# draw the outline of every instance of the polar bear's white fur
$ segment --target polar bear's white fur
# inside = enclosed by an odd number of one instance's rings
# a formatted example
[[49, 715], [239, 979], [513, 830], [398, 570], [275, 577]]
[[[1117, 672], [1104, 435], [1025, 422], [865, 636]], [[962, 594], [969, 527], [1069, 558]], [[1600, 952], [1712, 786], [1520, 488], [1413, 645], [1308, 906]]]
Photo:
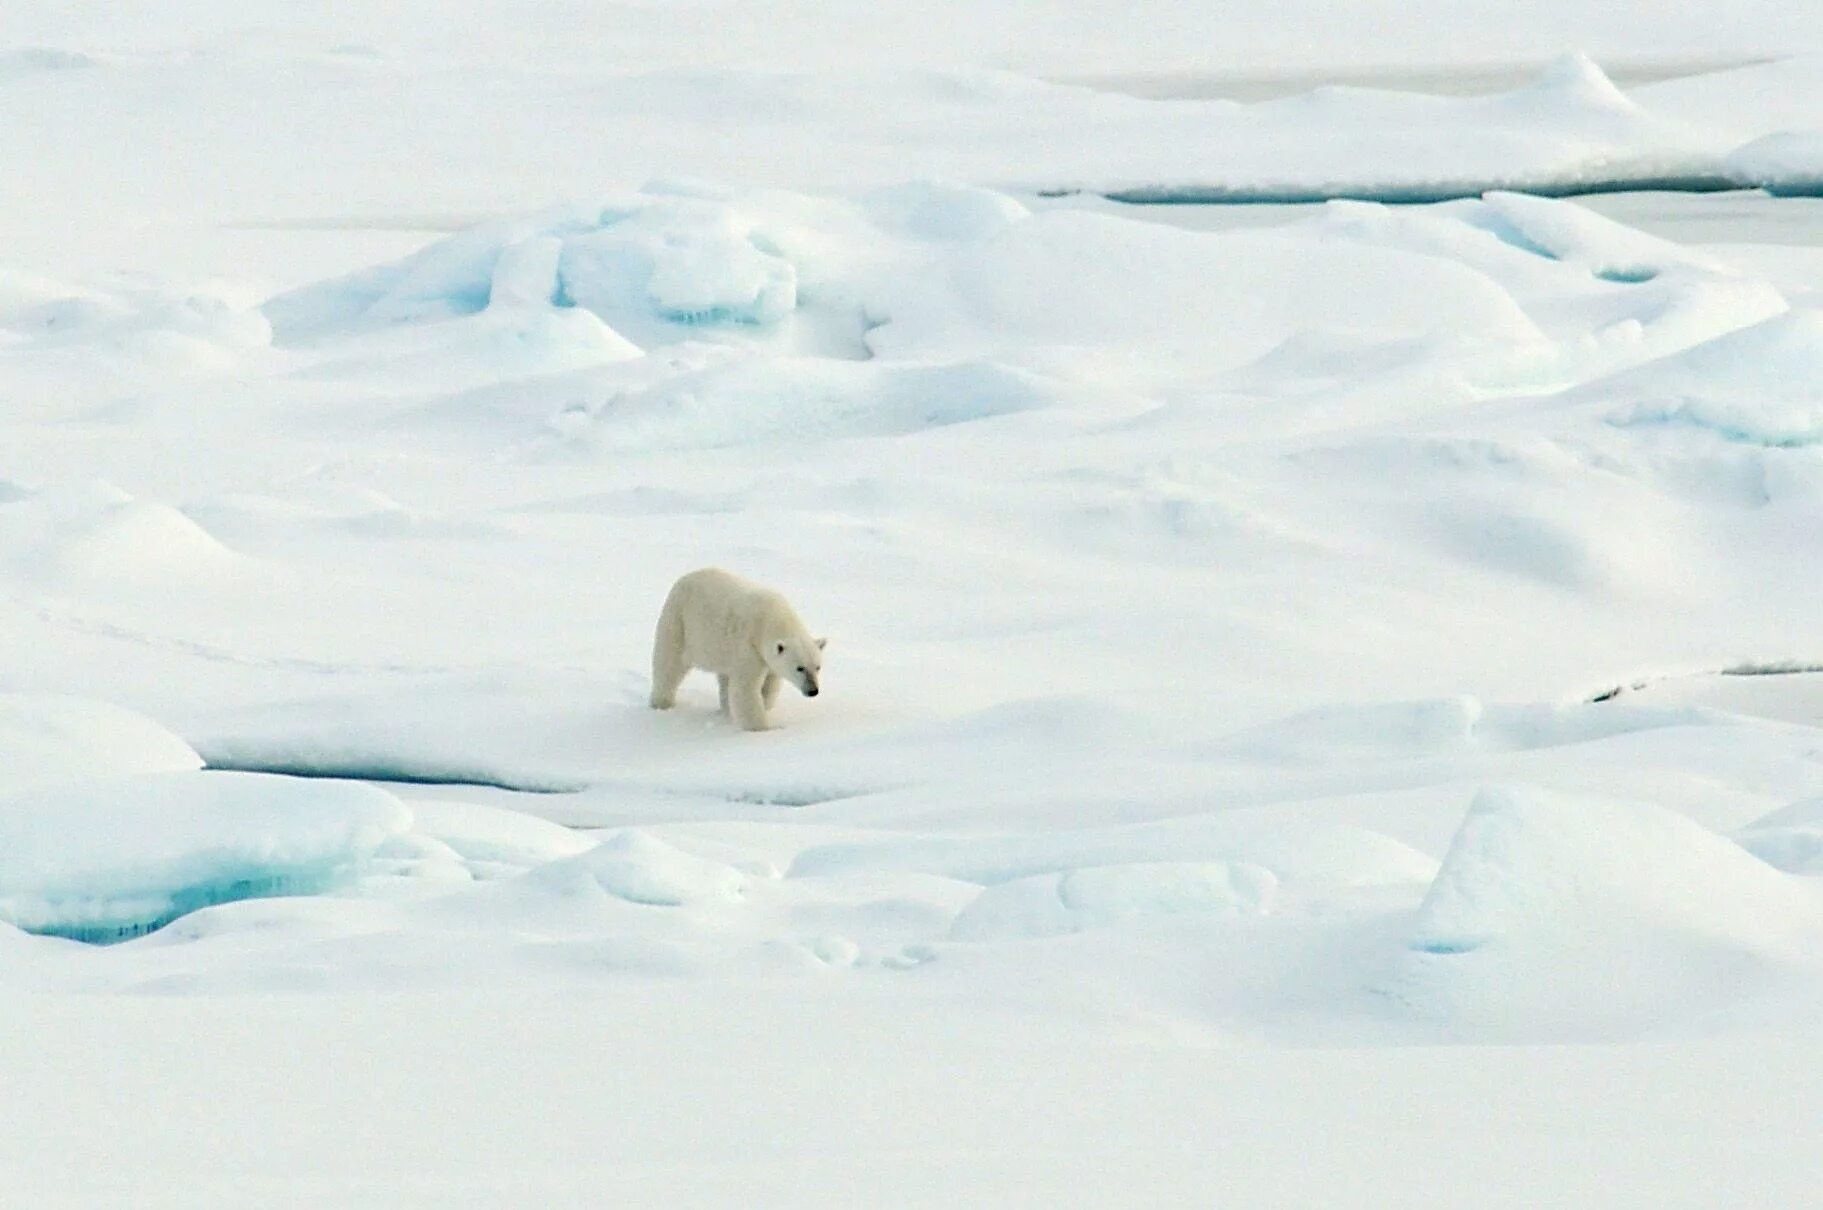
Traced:
[[813, 637], [782, 594], [721, 570], [710, 568], [689, 572], [674, 583], [662, 608], [655, 635], [651, 704], [656, 710], [674, 707], [678, 686], [693, 667], [718, 675], [722, 710], [746, 731], [767, 729], [767, 713], [775, 703], [781, 682], [790, 681], [807, 697], [817, 697], [824, 640]]

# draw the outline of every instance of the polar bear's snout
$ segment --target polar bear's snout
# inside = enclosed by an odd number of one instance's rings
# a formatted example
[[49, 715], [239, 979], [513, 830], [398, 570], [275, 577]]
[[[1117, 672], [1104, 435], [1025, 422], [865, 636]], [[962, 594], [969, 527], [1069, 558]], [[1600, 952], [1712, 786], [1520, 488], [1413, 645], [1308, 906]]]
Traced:
[[777, 654], [784, 666], [774, 665], [778, 675], [791, 683], [806, 697], [816, 697], [819, 693], [820, 661], [823, 648], [826, 640], [813, 640], [814, 645], [794, 645], [788, 641], [776, 643]]

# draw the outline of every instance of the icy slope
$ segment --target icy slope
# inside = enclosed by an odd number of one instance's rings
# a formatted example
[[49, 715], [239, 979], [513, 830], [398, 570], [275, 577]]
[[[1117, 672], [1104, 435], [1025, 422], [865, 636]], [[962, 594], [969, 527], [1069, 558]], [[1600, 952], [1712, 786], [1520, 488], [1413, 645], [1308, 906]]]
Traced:
[[144, 934], [198, 908], [253, 896], [318, 893], [347, 878], [387, 835], [405, 829], [411, 815], [392, 795], [368, 786], [296, 781], [250, 774], [190, 772], [83, 781], [9, 794], [0, 799], [0, 921], [27, 931], [105, 943]]
[[1823, 980], [1823, 889], [1781, 873], [1729, 841], [1668, 812], [1520, 791], [1487, 791], [1476, 799], [1420, 909], [1409, 958], [1393, 994], [1418, 1009], [1498, 1031], [1577, 1037], [1629, 1034], [1645, 1025], [1706, 1018], [1722, 1007], [1773, 995], [1809, 996]]
[[9, 693], [0, 695], [0, 790], [10, 790], [44, 782], [71, 781], [105, 775], [200, 769], [203, 761], [182, 739], [146, 718], [108, 703], [68, 697]]

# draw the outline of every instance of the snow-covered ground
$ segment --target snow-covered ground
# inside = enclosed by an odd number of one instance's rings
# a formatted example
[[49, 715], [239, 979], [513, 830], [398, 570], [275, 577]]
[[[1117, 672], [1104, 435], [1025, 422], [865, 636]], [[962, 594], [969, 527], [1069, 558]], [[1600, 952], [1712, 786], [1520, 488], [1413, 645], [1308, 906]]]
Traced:
[[[1637, 3], [1133, 5], [530, 4], [288, 6], [192, 1], [137, 14], [15, 5], [0, 29], [0, 515], [0, 1203], [24, 1206], [1808, 1205], [1823, 1105], [1823, 572], [1823, 200], [1752, 192], [1543, 197], [1591, 186], [1823, 183], [1823, 22], [1773, 0], [1714, 13]], [[821, 697], [782, 699], [772, 732], [736, 732], [700, 675], [669, 714], [645, 708], [652, 623], [674, 577], [710, 563], [780, 586], [829, 645]], [[1327, 87], [1238, 104], [1211, 80], [1399, 78], [1515, 70], [1492, 96]], [[1352, 198], [1322, 205], [1139, 207], [1101, 194]]]

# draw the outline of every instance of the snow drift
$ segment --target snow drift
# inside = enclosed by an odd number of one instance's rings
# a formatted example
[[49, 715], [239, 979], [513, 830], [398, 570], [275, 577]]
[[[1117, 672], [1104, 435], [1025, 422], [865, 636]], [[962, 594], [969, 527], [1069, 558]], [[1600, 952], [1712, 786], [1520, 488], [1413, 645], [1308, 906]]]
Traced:
[[407, 828], [411, 814], [394, 796], [369, 786], [236, 773], [176, 772], [72, 782], [12, 793], [0, 799], [0, 919], [23, 930], [94, 942], [118, 941], [142, 935], [199, 908], [249, 897], [322, 892], [348, 879], [385, 838]]
[[1422, 1014], [1503, 1037], [1598, 1038], [1655, 1027], [1696, 1025], [1743, 1002], [1787, 993], [1823, 974], [1823, 891], [1766, 864], [1734, 843], [1678, 815], [1655, 807], [1562, 796], [1529, 789], [1490, 789], [1477, 796], [1419, 910], [1408, 952], [1388, 993]]

